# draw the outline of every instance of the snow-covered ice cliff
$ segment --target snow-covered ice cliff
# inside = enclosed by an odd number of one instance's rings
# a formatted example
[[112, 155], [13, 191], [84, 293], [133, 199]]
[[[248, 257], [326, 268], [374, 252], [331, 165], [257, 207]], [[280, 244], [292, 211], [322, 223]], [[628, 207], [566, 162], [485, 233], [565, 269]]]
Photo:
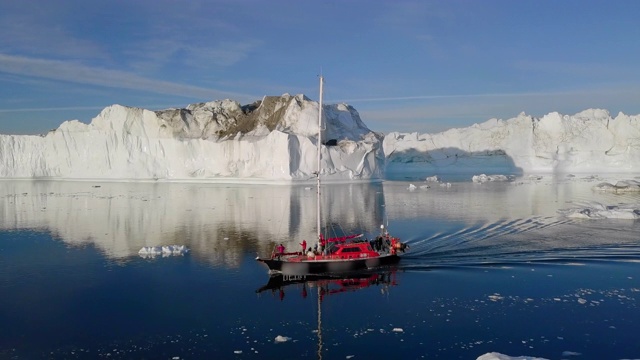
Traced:
[[[190, 105], [186, 108], [153, 111], [116, 105], [106, 108], [89, 124], [69, 120], [44, 136], [0, 135], [0, 178], [26, 178], [207, 180], [297, 181], [313, 179], [316, 166], [317, 120], [318, 104], [301, 95], [285, 95], [266, 98], [244, 107], [235, 101], [225, 100]], [[523, 114], [508, 120], [493, 119], [465, 128], [458, 128], [435, 134], [401, 133], [394, 132], [384, 136], [368, 129], [354, 108], [346, 104], [324, 105], [326, 127], [323, 131], [322, 164], [323, 178], [327, 180], [366, 180], [382, 178], [386, 173], [420, 172], [429, 176], [442, 173], [498, 173], [505, 174], [542, 173], [629, 173], [640, 171], [640, 115], [631, 116], [620, 113], [614, 119], [606, 110], [590, 109], [574, 115], [551, 113], [539, 118]]]
[[[317, 166], [316, 156], [318, 104], [301, 95], [293, 96], [285, 94], [279, 97], [266, 97], [255, 103], [243, 107], [236, 101], [224, 100], [190, 105], [186, 108], [152, 111], [115, 105], [106, 108], [88, 125], [75, 120], [65, 122], [57, 129], [41, 136], [0, 135], [0, 177], [11, 178], [134, 179], [200, 180], [215, 179], [302, 180], [312, 179]], [[367, 129], [354, 108], [344, 104], [324, 106], [325, 129], [323, 133], [323, 142], [334, 140], [335, 145], [322, 147], [323, 178], [330, 180], [352, 180], [378, 178], [382, 176], [384, 160], [381, 144], [383, 137]]]
[[460, 171], [461, 169], [516, 173], [619, 173], [640, 171], [640, 115], [630, 116], [620, 113], [613, 119], [606, 110], [590, 109], [571, 116], [553, 112], [540, 118], [523, 114], [508, 120], [493, 119], [465, 128], [453, 129], [437, 134], [412, 134], [391, 133], [385, 137], [383, 146], [387, 161], [387, 169], [395, 170], [420, 169], [435, 172]]

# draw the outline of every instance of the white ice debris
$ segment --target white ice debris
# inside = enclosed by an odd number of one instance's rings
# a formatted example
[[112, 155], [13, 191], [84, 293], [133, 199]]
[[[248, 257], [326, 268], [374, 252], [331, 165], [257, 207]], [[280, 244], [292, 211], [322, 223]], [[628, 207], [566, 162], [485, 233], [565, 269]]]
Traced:
[[640, 192], [640, 182], [635, 180], [620, 180], [615, 185], [607, 182], [603, 182], [593, 187], [594, 190], [606, 192], [624, 193], [625, 192]]
[[558, 210], [558, 213], [568, 218], [585, 219], [612, 219], [633, 220], [640, 219], [640, 210], [636, 204], [636, 206], [630, 205], [606, 205], [595, 202], [590, 202], [575, 208]]
[[526, 356], [521, 356], [513, 357], [499, 353], [495, 352], [490, 352], [492, 353], [487, 353], [478, 357], [477, 360], [548, 360], [548, 359], [536, 357]]
[[508, 176], [504, 175], [493, 175], [479, 174], [481, 175], [476, 175], [472, 176], [472, 181], [476, 183], [492, 182], [496, 181], [509, 181], [510, 179]]
[[143, 257], [152, 257], [160, 255], [164, 257], [169, 256], [183, 255], [190, 250], [184, 245], [166, 245], [164, 246], [150, 246], [142, 247], [138, 252], [139, 255]]
[[286, 336], [278, 335], [275, 339], [274, 341], [277, 343], [283, 343], [288, 341], [292, 339], [291, 338]]
[[562, 357], [577, 356], [583, 355], [582, 354], [578, 352], [568, 351], [563, 351], [562, 353]]
[[403, 328], [401, 328], [395, 327], [397, 328], [393, 328], [392, 332], [400, 333], [404, 332]]

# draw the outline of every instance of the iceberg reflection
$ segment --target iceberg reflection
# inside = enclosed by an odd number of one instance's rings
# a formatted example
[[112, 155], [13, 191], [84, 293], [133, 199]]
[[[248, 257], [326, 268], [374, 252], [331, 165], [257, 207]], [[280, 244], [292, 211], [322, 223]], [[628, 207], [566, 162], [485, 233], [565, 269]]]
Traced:
[[[72, 246], [94, 245], [110, 258], [120, 259], [139, 254], [140, 248], [161, 246], [184, 245], [190, 250], [190, 255], [211, 263], [238, 266], [245, 252], [269, 252], [277, 241], [296, 250], [301, 239], [315, 240], [315, 225], [316, 197], [315, 188], [302, 185], [240, 185], [189, 183], [169, 183], [5, 180], [0, 182], [0, 196], [3, 200], [0, 210], [0, 230], [37, 229], [50, 232], [57, 238]], [[328, 224], [340, 224], [336, 231], [356, 229], [377, 229], [382, 221], [383, 197], [380, 184], [336, 184], [323, 187], [322, 198], [327, 216], [325, 220]]]

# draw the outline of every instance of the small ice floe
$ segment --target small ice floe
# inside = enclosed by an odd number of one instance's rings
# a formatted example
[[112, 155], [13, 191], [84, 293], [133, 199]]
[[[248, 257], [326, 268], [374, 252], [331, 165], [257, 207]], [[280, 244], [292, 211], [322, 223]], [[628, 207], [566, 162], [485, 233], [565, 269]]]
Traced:
[[283, 343], [288, 341], [292, 339], [289, 337], [278, 335], [275, 339], [274, 341], [277, 343]]
[[598, 175], [588, 175], [590, 176], [583, 177], [581, 180], [589, 182], [598, 180], [600, 179]]
[[236, 350], [235, 349], [234, 354], [241, 354], [244, 352], [241, 350]]
[[482, 174], [478, 175], [474, 175], [471, 180], [475, 183], [495, 182], [504, 181], [510, 181], [509, 177], [505, 175], [491, 175]]
[[144, 258], [159, 256], [167, 257], [168, 256], [172, 256], [183, 255], [189, 251], [187, 247], [183, 245], [167, 245], [163, 246], [152, 246], [142, 247], [138, 252], [139, 255]]
[[404, 332], [403, 328], [393, 328], [392, 332], [401, 333], [403, 333]]
[[527, 356], [520, 356], [514, 357], [495, 352], [490, 352], [492, 353], [487, 353], [478, 357], [477, 360], [548, 360], [544, 358], [543, 358]]
[[498, 293], [494, 293], [494, 294], [488, 296], [489, 300], [493, 301], [494, 302], [498, 302], [496, 301], [502, 300], [505, 298]]
[[426, 182], [440, 182], [440, 178], [436, 175], [432, 176], [426, 178]]
[[587, 219], [610, 219], [633, 220], [640, 219], [640, 209], [634, 209], [633, 207], [617, 206], [608, 206], [597, 203], [590, 203], [581, 208], [569, 209], [564, 209], [558, 210], [558, 213], [568, 218]]
[[563, 351], [562, 353], [562, 357], [577, 356], [583, 355], [582, 354], [578, 352], [568, 351]]
[[409, 184], [408, 190], [412, 191], [416, 189], [417, 187], [413, 184]]
[[640, 192], [640, 182], [635, 180], [621, 180], [623, 181], [618, 181], [615, 185], [607, 182], [602, 182], [594, 186], [592, 190], [607, 192], [613, 192], [617, 193], [628, 192]]

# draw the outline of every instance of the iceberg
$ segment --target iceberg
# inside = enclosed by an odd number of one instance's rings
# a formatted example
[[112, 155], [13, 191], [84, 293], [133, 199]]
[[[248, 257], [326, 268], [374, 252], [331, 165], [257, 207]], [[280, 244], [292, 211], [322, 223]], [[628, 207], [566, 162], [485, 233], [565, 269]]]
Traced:
[[476, 171], [513, 174], [550, 173], [556, 174], [579, 173], [623, 173], [636, 172], [640, 167], [640, 115], [630, 116], [620, 113], [614, 118], [604, 109], [589, 109], [573, 115], [564, 115], [554, 112], [538, 118], [522, 113], [516, 117], [508, 120], [491, 119], [483, 123], [464, 128], [457, 128], [434, 134], [402, 133], [394, 132], [385, 136], [383, 143], [387, 172], [423, 171], [427, 173], [468, 172]]
[[[228, 99], [189, 105], [185, 108], [154, 111], [117, 105], [107, 107], [87, 125], [76, 120], [64, 122], [56, 129], [42, 136], [0, 135], [0, 178], [36, 178], [125, 180], [291, 182], [315, 179], [318, 104], [303, 95], [284, 95], [267, 97], [246, 106]], [[325, 127], [322, 132], [322, 176], [325, 181], [350, 181], [384, 179], [397, 174], [417, 173], [428, 177], [428, 181], [438, 182], [442, 173], [488, 174], [473, 181], [499, 181], [494, 175], [594, 173], [633, 173], [640, 169], [640, 115], [631, 116], [620, 113], [613, 118], [606, 109], [589, 109], [573, 115], [564, 115], [554, 112], [538, 118], [523, 113], [509, 120], [493, 119], [464, 128], [456, 128], [435, 134], [401, 133], [393, 132], [385, 136], [368, 129], [355, 109], [347, 104], [324, 105]], [[628, 184], [626, 191], [633, 191], [635, 184]]]
[[[87, 125], [76, 120], [65, 122], [44, 136], [0, 135], [0, 177], [15, 178], [162, 180], [180, 180], [253, 179], [273, 181], [309, 180], [315, 178], [316, 158], [318, 104], [301, 95], [285, 94], [279, 97], [266, 96], [260, 101], [244, 106], [230, 99], [190, 105], [186, 108], [155, 111], [115, 105], [106, 108]], [[325, 128], [322, 137], [325, 142], [322, 160], [323, 175], [326, 180], [353, 180], [382, 178], [385, 156], [382, 151], [382, 135], [373, 132], [366, 127], [353, 107], [345, 104], [325, 106]]]

